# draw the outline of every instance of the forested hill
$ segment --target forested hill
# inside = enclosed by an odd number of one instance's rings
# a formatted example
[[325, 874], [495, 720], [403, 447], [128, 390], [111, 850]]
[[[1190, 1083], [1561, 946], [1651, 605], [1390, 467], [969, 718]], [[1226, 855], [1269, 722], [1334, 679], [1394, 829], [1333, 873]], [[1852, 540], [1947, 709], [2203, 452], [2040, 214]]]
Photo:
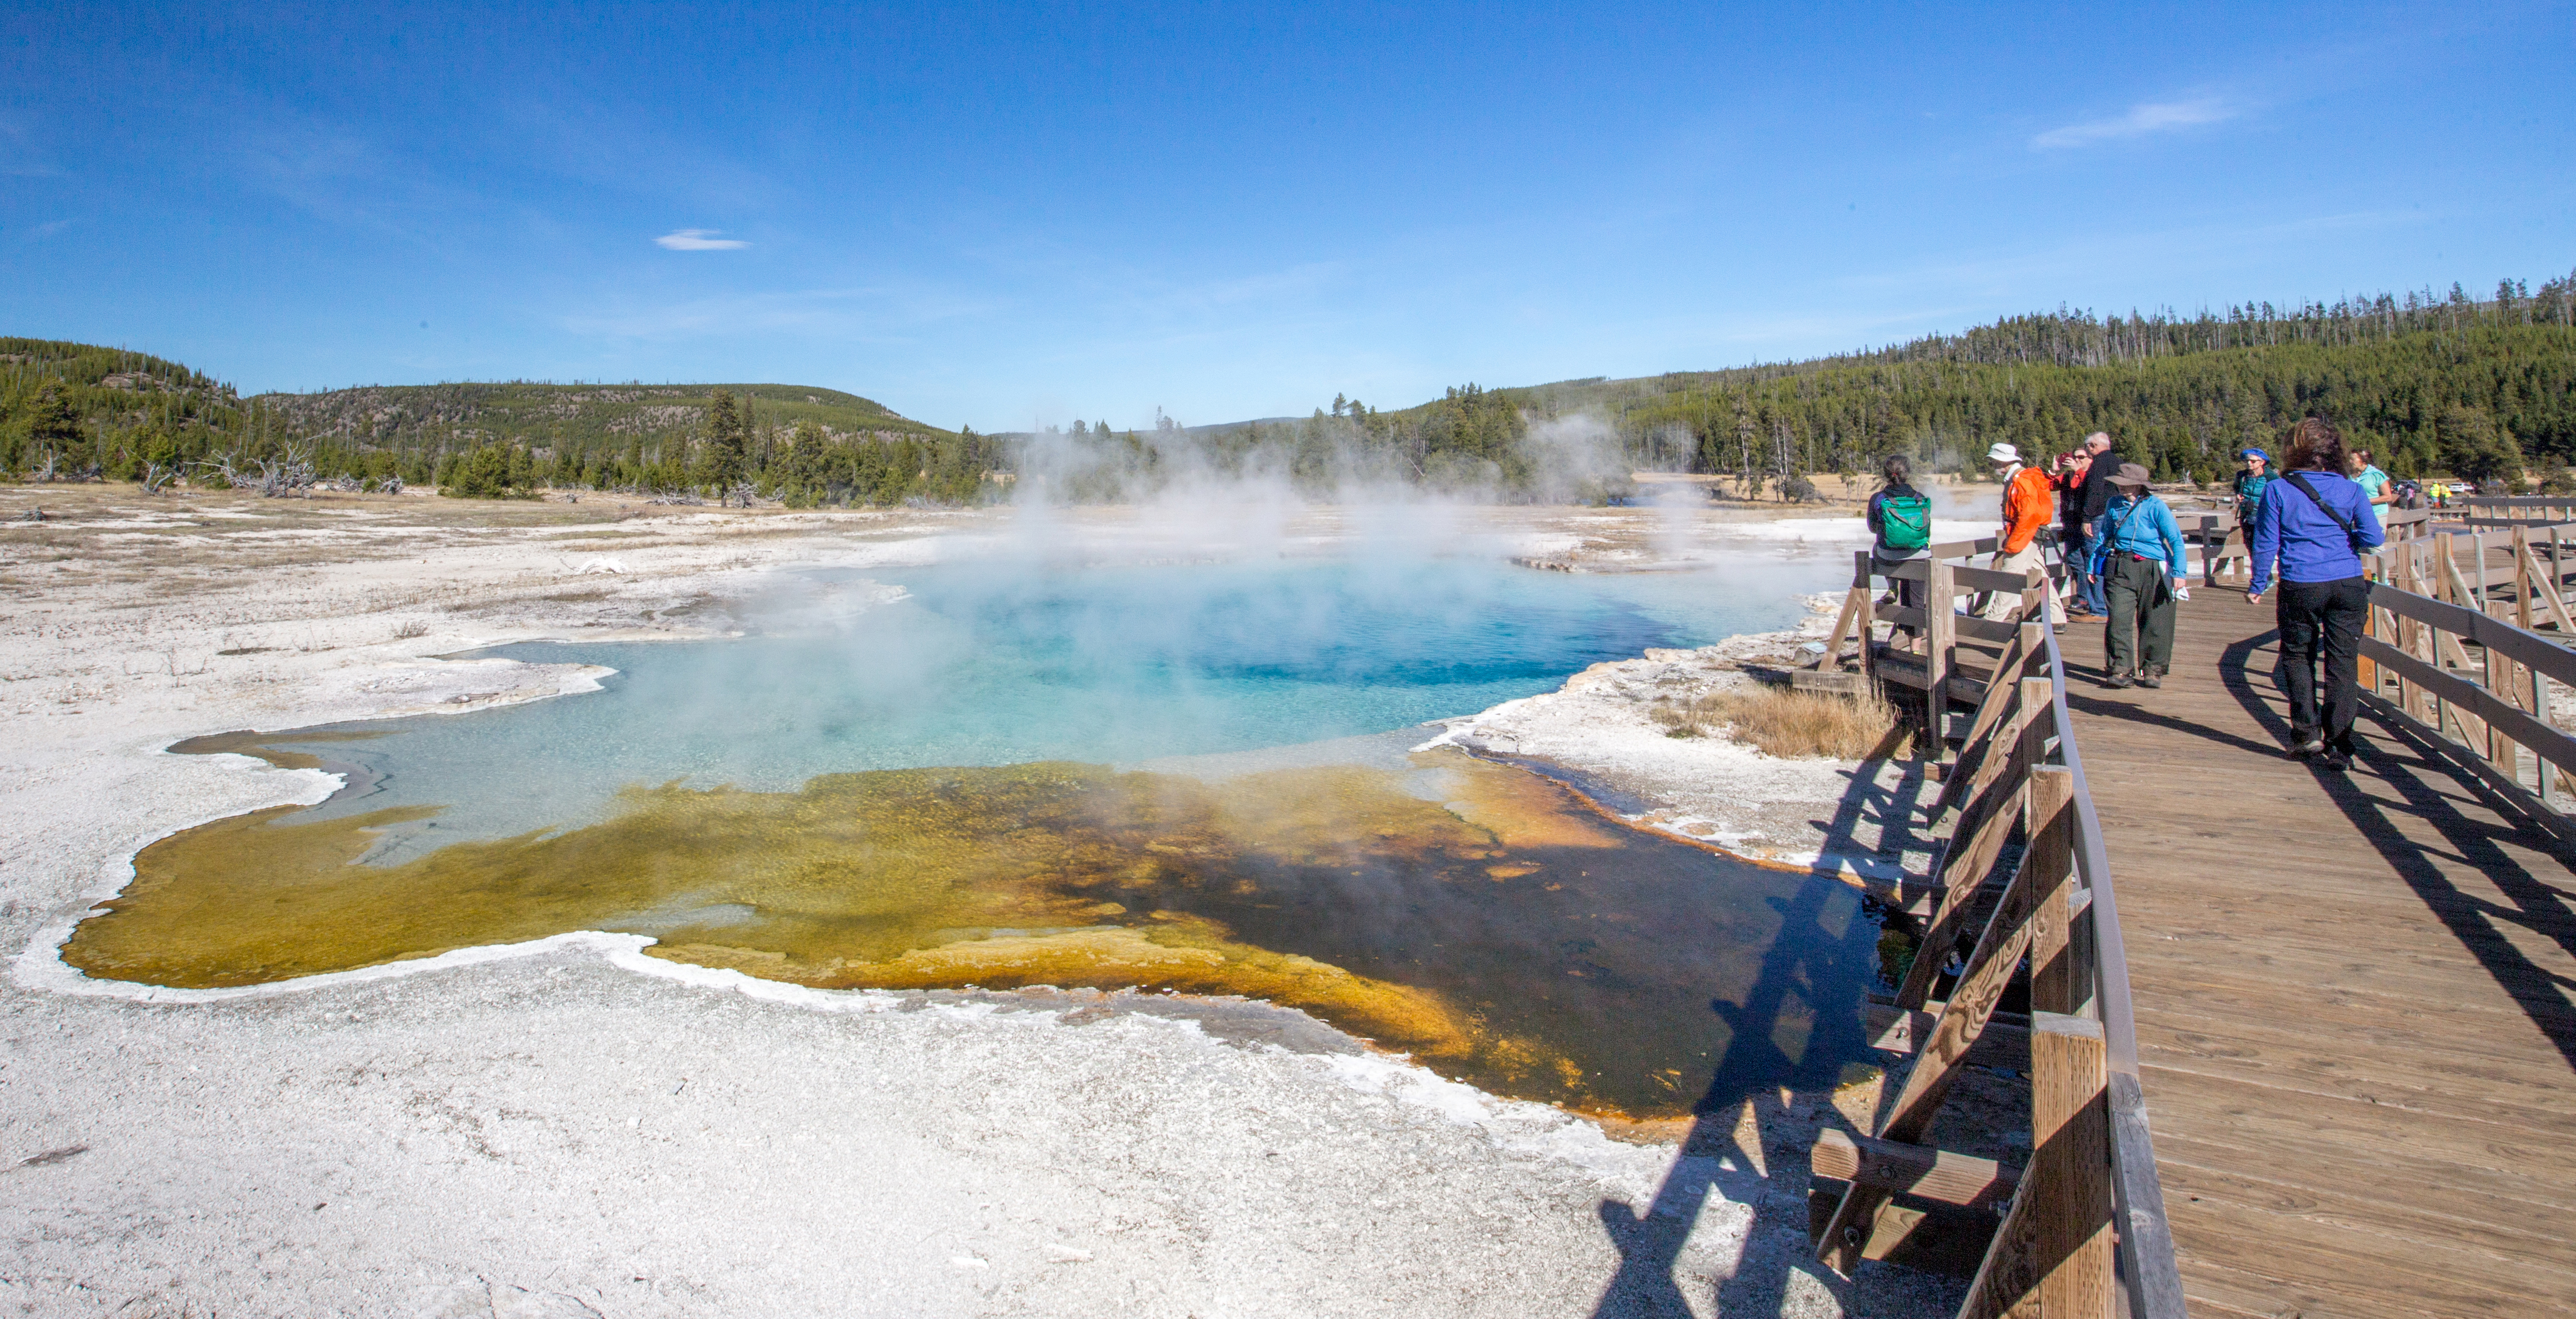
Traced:
[[1585, 497], [1615, 487], [1607, 468], [1737, 473], [1794, 493], [1811, 472], [1863, 473], [1900, 451], [1940, 470], [1982, 472], [1986, 446], [2005, 440], [2036, 456], [2070, 449], [2084, 433], [2104, 429], [2160, 479], [2216, 479], [2244, 446], [2274, 446], [2286, 426], [2310, 413], [2327, 417], [2400, 476], [2439, 471], [2484, 477], [2576, 463], [2576, 276], [2529, 286], [2508, 280], [2482, 301], [2458, 287], [2287, 308], [2257, 302], [2187, 317], [2166, 313], [2103, 317], [2066, 308], [1874, 350], [1800, 361], [1630, 379], [1592, 378], [1513, 388], [1454, 387], [1432, 402], [1385, 413], [1343, 396], [1305, 420], [1111, 436], [1097, 427], [1051, 438], [1050, 451], [1090, 456], [1064, 487], [1106, 493], [1181, 467], [1285, 472], [1302, 485], [1324, 490], [1353, 474], [1529, 498]]
[[253, 396], [252, 405], [271, 410], [299, 435], [395, 449], [454, 447], [493, 442], [548, 449], [648, 446], [703, 431], [714, 391], [732, 394], [754, 436], [788, 432], [810, 420], [831, 440], [921, 438], [949, 433], [899, 415], [871, 400], [818, 387], [766, 384], [568, 384], [513, 382], [361, 387], [302, 394], [274, 393]]
[[0, 476], [144, 480], [175, 472], [198, 484], [222, 484], [221, 469], [248, 471], [292, 458], [320, 480], [370, 487], [435, 484], [473, 494], [525, 494], [544, 486], [668, 493], [748, 484], [758, 493], [802, 503], [972, 502], [991, 494], [989, 477], [1006, 465], [999, 445], [970, 431], [953, 433], [901, 416], [871, 400], [829, 389], [788, 385], [471, 383], [373, 387], [244, 398], [199, 371], [147, 355], [64, 341], [0, 338]]
[[2483, 301], [2454, 288], [2295, 307], [2250, 304], [2185, 318], [2172, 313], [2102, 317], [2065, 308], [1876, 350], [1798, 362], [1620, 380], [1579, 380], [1520, 389], [1453, 389], [1444, 399], [1384, 418], [1389, 435], [1453, 431], [1501, 416], [1591, 413], [1609, 420], [1641, 465], [1764, 474], [1867, 470], [1880, 455], [1902, 451], [1946, 469], [1976, 468], [1987, 444], [2010, 440], [2029, 454], [2067, 450], [2086, 432], [2105, 429], [2161, 479], [2210, 478], [2231, 467], [2237, 449], [2274, 443], [2287, 425], [2311, 413], [2329, 419], [2401, 477], [2437, 470], [2477, 476], [2576, 463], [2576, 275], [2539, 286], [2507, 280]]
[[235, 391], [200, 372], [160, 358], [120, 349], [63, 341], [0, 337], [0, 474], [76, 476], [98, 467], [101, 436], [239, 431], [247, 415]]

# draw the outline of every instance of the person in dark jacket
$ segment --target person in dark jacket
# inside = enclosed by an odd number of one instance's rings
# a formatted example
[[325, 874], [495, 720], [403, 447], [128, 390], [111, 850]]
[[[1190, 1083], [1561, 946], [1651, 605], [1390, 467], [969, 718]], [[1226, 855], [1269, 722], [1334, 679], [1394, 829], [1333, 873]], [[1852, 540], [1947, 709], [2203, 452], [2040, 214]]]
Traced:
[[[1873, 572], [1884, 576], [1907, 562], [1928, 557], [1929, 498], [1910, 485], [1910, 460], [1902, 455], [1889, 455], [1882, 464], [1884, 486], [1870, 497], [1863, 514], [1872, 536], [1871, 567]], [[1921, 609], [1928, 583], [1900, 578], [1894, 580], [1898, 605], [1911, 609]], [[1917, 630], [1898, 626], [1890, 639], [1910, 642]], [[1888, 502], [1897, 501], [1896, 517], [1891, 520]]]
[[[2277, 575], [2280, 584], [2276, 613], [2290, 705], [2293, 754], [2331, 771], [2346, 770], [2355, 751], [2354, 726], [2358, 693], [2358, 643], [2371, 590], [2358, 551], [2383, 545], [2386, 536], [2362, 488], [2347, 475], [2347, 455], [2339, 431], [2313, 416], [2293, 428], [2285, 452], [2286, 473], [2263, 494], [2252, 536], [2253, 569], [2246, 599], [2257, 604]], [[2319, 663], [2324, 671], [2320, 696]]]
[[2082, 606], [2080, 613], [2101, 618], [2109, 612], [2102, 579], [2082, 569], [2095, 558], [2089, 536], [2114, 495], [2109, 478], [2123, 465], [2108, 433], [2094, 432], [2085, 437], [2081, 450], [2088, 458], [2081, 483], [2068, 489], [2061, 499], [2061, 519], [2071, 522], [2076, 538], [2063, 549], [2075, 583], [2077, 600]]

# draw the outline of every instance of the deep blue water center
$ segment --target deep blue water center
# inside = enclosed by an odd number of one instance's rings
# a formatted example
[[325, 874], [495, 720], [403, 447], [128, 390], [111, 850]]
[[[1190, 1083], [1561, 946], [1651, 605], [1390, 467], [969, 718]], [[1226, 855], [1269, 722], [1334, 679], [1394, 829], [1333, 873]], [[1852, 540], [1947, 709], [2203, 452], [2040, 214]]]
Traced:
[[620, 785], [675, 781], [779, 791], [824, 772], [1065, 759], [1112, 764], [1274, 747], [1402, 729], [1549, 690], [1592, 663], [1784, 626], [1797, 615], [1796, 590], [1821, 584], [1824, 566], [1774, 561], [1730, 571], [1568, 575], [1475, 560], [1410, 557], [1380, 563], [1363, 559], [1080, 569], [996, 563], [802, 577], [749, 609], [745, 638], [686, 643], [522, 643], [480, 653], [536, 662], [583, 662], [616, 668], [602, 692], [505, 709], [353, 726], [388, 734], [367, 742], [314, 743], [312, 750], [378, 773], [377, 791], [334, 804], [333, 811], [428, 803], [447, 807], [432, 829], [378, 859], [445, 841], [589, 822]]

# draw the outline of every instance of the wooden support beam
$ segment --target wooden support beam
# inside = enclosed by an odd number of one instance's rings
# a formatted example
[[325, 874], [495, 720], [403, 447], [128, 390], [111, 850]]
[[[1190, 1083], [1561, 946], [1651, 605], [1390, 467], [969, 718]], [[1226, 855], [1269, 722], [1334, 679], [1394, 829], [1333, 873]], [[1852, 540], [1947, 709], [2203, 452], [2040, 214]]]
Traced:
[[[1842, 643], [1848, 634], [1852, 624], [1859, 616], [1870, 587], [1865, 583], [1850, 589], [1823, 650], [1813, 667], [1821, 669], [1832, 667], [1837, 661]], [[1863, 643], [1865, 649], [1868, 640], [1864, 636]]]
[[[1873, 1002], [1865, 1008], [1865, 1027], [1870, 1048], [1900, 1054], [1911, 1054], [1936, 1034], [1939, 1018], [1946, 1005], [1942, 1000], [1929, 1000], [1918, 1010], [1907, 1010], [1890, 1003]], [[2007, 1065], [2019, 1070], [2026, 1062], [2029, 1028], [2027, 1014], [1993, 1013], [1970, 1055], [1970, 1065]]]
[[2033, 1054], [2033, 1156], [2015, 1192], [2012, 1206], [1959, 1310], [1960, 1319], [2001, 1319], [2005, 1315], [2069, 1316], [2100, 1319], [2110, 1314], [2114, 1290], [2112, 1153], [2108, 1103], [2107, 1053], [2100, 1024], [2082, 1017], [2034, 1013]]
[[1957, 773], [1944, 779], [1942, 792], [1927, 816], [1927, 827], [1936, 823], [1962, 798], [1962, 785], [1981, 768], [1996, 739], [1996, 730], [2008, 712], [2015, 708], [2019, 693], [2017, 674], [2034, 655], [2045, 653], [2035, 629], [2043, 624], [2023, 623], [2003, 653], [1976, 710], [1955, 766]]
[[2004, 1202], [2020, 1179], [2022, 1170], [1996, 1162], [1925, 1146], [1856, 1137], [1837, 1130], [1825, 1130], [1819, 1136], [1811, 1152], [1812, 1174], [1962, 1207], [1980, 1207]]
[[[2556, 566], [2542, 567], [2535, 554], [2526, 547], [2525, 556], [2535, 575], [2544, 576], [2549, 588], [2541, 593], [2561, 633], [2576, 638], [2576, 619], [2571, 619], [2569, 607], [2559, 589]], [[2552, 550], [2556, 552], [2557, 546], [2553, 541]], [[2526, 630], [2530, 630], [2530, 624], [2525, 623]]]
[[2015, 827], [2026, 817], [2022, 789], [2032, 768], [2044, 754], [2051, 687], [2049, 679], [2024, 679], [2019, 685], [2016, 710], [1968, 791], [1968, 800], [1932, 871], [1935, 889], [1943, 894], [1941, 905], [1926, 928], [1897, 999], [1900, 1007], [1921, 1007], [1964, 930], [1969, 902]]
[[[2031, 844], [1992, 914], [1933, 1034], [1916, 1059], [1877, 1137], [1901, 1143], [1920, 1143], [1958, 1074], [1968, 1051], [1984, 1029], [2030, 942], [2032, 916], [2039, 902], [2073, 866], [2075, 821], [2072, 772], [2064, 767], [2045, 767], [2033, 770], [2025, 789], [2030, 796]], [[1819, 1260], [1845, 1276], [1864, 1258], [1878, 1210], [1887, 1203], [1887, 1193], [1855, 1185], [1844, 1196], [1818, 1245]]]

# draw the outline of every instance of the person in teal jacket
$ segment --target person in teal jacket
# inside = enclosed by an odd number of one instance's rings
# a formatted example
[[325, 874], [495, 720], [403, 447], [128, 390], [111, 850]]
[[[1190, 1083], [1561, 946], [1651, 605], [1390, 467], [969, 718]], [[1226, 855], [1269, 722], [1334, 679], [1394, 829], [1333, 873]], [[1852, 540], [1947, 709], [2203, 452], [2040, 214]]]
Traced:
[[2124, 464], [2109, 479], [2114, 494], [2092, 535], [2109, 608], [2105, 639], [2105, 686], [2116, 688], [2139, 686], [2158, 688], [2170, 664], [2174, 633], [2175, 601], [2188, 598], [2185, 545], [2171, 508], [2147, 489], [2150, 473], [2139, 464]]

